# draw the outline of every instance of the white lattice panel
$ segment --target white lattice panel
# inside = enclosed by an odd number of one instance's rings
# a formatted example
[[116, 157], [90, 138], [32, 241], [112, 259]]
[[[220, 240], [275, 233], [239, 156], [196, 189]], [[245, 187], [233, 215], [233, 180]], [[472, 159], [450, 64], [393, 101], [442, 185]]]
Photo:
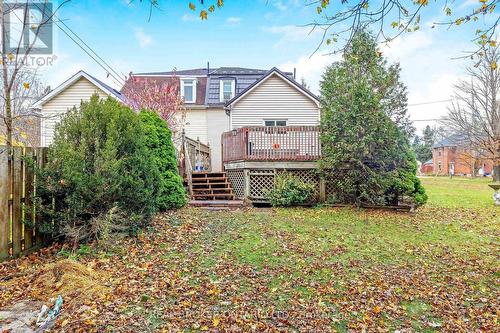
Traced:
[[275, 177], [274, 170], [250, 170], [250, 198], [263, 199], [265, 198], [265, 191], [270, 190], [274, 187], [274, 179]]
[[240, 198], [244, 197], [245, 183], [244, 172], [243, 168], [239, 170], [229, 170], [225, 172], [227, 172], [227, 176], [231, 185], [236, 196]]

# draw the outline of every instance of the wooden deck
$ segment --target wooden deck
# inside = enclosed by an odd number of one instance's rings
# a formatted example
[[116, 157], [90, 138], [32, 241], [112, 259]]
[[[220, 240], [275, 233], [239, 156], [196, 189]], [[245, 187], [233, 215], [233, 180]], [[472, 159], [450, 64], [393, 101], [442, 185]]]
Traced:
[[321, 154], [320, 143], [320, 133], [319, 126], [278, 126], [274, 127], [258, 126], [244, 127], [231, 131], [223, 133], [222, 140], [223, 162], [226, 163], [240, 161], [314, 161], [318, 160]]

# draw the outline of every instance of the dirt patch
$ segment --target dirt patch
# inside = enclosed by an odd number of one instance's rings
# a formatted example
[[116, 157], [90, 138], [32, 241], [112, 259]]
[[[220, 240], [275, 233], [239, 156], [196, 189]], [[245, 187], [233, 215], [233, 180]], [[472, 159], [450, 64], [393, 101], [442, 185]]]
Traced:
[[20, 302], [12, 306], [0, 310], [0, 328], [2, 332], [22, 332], [24, 333], [35, 332], [33, 328], [35, 325], [36, 320], [40, 309], [43, 304], [42, 302], [33, 301]]

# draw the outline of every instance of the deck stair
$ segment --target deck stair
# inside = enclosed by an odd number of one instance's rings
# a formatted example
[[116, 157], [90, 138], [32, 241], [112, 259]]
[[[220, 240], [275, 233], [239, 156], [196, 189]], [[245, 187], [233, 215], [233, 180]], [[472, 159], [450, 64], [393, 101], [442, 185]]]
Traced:
[[225, 172], [194, 172], [192, 175], [192, 200], [235, 200], [236, 198], [230, 183]]

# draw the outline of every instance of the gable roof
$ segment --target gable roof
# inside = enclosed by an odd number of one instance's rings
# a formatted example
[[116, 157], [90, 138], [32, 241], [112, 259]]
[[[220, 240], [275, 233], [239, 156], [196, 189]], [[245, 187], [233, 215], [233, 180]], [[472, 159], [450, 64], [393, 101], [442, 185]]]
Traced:
[[449, 136], [445, 138], [439, 142], [433, 145], [432, 148], [450, 147], [462, 145], [466, 143], [466, 136], [463, 134], [457, 133]]
[[82, 70], [81, 70], [75, 74], [61, 84], [49, 93], [37, 101], [32, 107], [40, 109], [42, 105], [49, 101], [81, 78], [85, 78], [100, 89], [105, 93], [121, 102], [125, 102], [125, 98], [120, 92], [106, 84]]
[[231, 105], [237, 102], [247, 94], [264, 82], [272, 76], [276, 75], [291, 85], [300, 92], [307, 96], [314, 102], [319, 106], [319, 98], [314, 94], [295, 80], [287, 73], [280, 71], [278, 68], [274, 67], [262, 76], [262, 77], [251, 84], [230, 100], [225, 103], [226, 107]]
[[175, 76], [173, 75], [182, 76], [194, 76], [221, 75], [263, 75], [267, 73], [267, 70], [249, 68], [237, 67], [221, 67], [208, 70], [207, 68], [200, 68], [181, 70], [170, 71], [160, 72], [151, 72], [135, 73], [132, 75], [139, 76]]

